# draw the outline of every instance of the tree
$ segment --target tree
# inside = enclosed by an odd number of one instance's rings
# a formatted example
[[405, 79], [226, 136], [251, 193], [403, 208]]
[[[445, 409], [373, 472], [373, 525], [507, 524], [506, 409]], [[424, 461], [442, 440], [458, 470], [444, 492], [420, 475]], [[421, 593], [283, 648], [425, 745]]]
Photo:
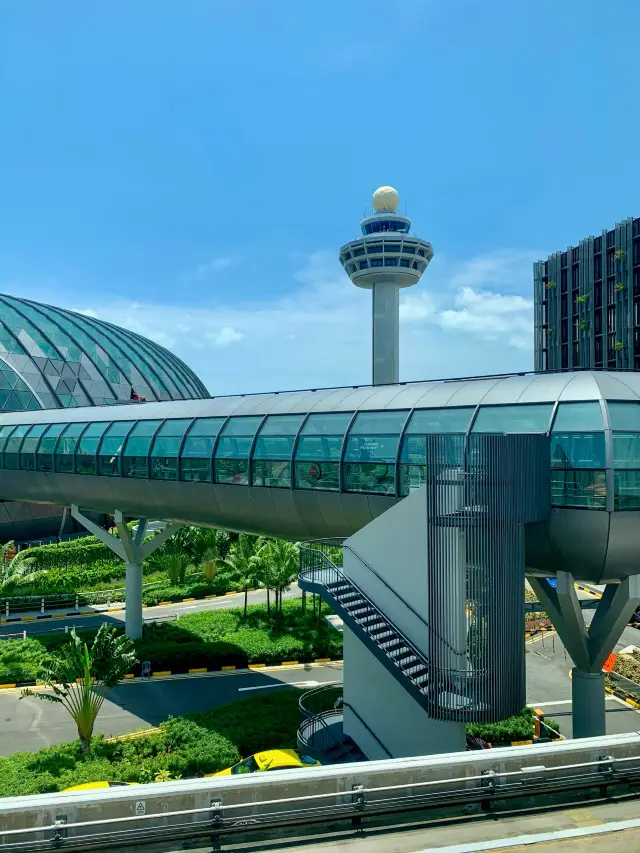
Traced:
[[299, 565], [299, 544], [282, 539], [272, 539], [264, 543], [256, 556], [260, 567], [260, 579], [264, 585], [275, 590], [275, 605], [276, 613], [282, 612], [282, 593], [289, 588], [297, 576]]
[[259, 565], [256, 559], [256, 555], [260, 547], [261, 541], [258, 537], [246, 534], [241, 534], [236, 542], [232, 547], [224, 562], [237, 576], [238, 581], [245, 591], [244, 612], [246, 616], [248, 601], [248, 587], [255, 582], [259, 571]]
[[83, 754], [88, 756], [96, 719], [108, 690], [120, 683], [136, 662], [136, 656], [133, 643], [123, 635], [116, 635], [115, 628], [103, 624], [95, 636], [91, 648], [78, 637], [75, 628], [71, 631], [70, 640], [51, 656], [41, 675], [41, 680], [52, 693], [35, 692], [29, 689], [23, 690], [20, 698], [29, 696], [62, 705], [68, 712], [76, 724]]

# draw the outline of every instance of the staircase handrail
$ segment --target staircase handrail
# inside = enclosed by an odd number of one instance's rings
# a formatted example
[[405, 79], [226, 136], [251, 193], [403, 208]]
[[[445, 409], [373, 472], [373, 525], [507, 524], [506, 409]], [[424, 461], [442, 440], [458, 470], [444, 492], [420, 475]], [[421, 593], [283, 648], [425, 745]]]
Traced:
[[[372, 607], [386, 619], [388, 619], [354, 581], [345, 574], [341, 568], [336, 566], [324, 551], [310, 547], [315, 543], [323, 543], [334, 544], [329, 540], [311, 540], [300, 544], [301, 559], [303, 550], [321, 554], [330, 567], [336, 571], [358, 590], [361, 595], [369, 602]], [[427, 629], [431, 631], [429, 624], [403, 597], [380, 576], [376, 570], [350, 546], [343, 542], [340, 547], [346, 548], [392, 593], [406, 607], [410, 610]], [[460, 650], [453, 647], [450, 642], [438, 634], [436, 634], [438, 638], [448, 649], [456, 654], [461, 654]], [[408, 646], [415, 647], [394, 624], [394, 628], [402, 638], [406, 640]]]
[[[306, 718], [315, 716], [326, 712], [320, 711], [313, 711], [305, 706], [305, 702], [311, 697], [342, 686], [342, 682], [338, 681], [325, 683], [323, 684], [304, 692], [299, 698], [298, 706], [300, 714]], [[335, 709], [327, 709], [327, 711], [331, 710], [335, 711]]]
[[393, 756], [378, 737], [372, 730], [356, 710], [351, 704], [343, 700], [343, 707], [347, 707], [352, 712], [367, 731], [375, 740], [388, 757], [389, 758], [393, 758]]
[[[363, 599], [375, 613], [379, 615], [384, 622], [389, 622], [389, 620], [376, 604], [365, 594], [359, 586], [340, 569], [336, 567], [327, 555], [323, 552], [316, 549], [307, 548], [305, 544], [301, 544], [300, 548], [301, 560], [303, 551], [314, 553], [319, 553], [339, 580], [343, 580], [354, 588], [361, 595]], [[407, 638], [405, 634], [394, 624], [389, 623], [392, 627], [393, 631], [398, 639], [402, 641], [428, 670], [430, 666], [423, 652], [417, 649], [413, 642]], [[307, 570], [310, 572], [315, 572], [315, 568]]]

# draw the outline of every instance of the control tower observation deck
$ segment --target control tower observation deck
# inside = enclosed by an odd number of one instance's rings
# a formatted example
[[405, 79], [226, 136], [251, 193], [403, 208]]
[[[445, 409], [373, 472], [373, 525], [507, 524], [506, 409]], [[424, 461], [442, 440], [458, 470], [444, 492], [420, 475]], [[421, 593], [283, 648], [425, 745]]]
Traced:
[[393, 187], [383, 186], [375, 191], [372, 198], [373, 213], [361, 221], [362, 236], [347, 243], [340, 250], [340, 261], [355, 285], [372, 291], [372, 319], [373, 385], [390, 384], [399, 382], [399, 289], [416, 285], [434, 254], [430, 243], [410, 234], [411, 222], [407, 217], [397, 213], [399, 194]]

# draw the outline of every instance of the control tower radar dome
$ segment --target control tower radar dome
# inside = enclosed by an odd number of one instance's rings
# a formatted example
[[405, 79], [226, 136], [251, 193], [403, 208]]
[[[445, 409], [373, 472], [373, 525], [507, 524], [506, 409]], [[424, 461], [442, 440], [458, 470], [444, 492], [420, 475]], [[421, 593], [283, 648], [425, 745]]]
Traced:
[[400, 199], [398, 192], [392, 186], [381, 186], [373, 193], [372, 202], [372, 206], [377, 213], [384, 212], [395, 212], [398, 207]]

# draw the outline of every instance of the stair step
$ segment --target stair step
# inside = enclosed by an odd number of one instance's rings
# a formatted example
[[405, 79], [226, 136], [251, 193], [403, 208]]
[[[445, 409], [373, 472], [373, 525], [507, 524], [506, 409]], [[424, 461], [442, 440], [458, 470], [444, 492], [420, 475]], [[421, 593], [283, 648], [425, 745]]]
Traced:
[[395, 638], [379, 643], [380, 647], [388, 654], [401, 648], [405, 648], [403, 641], [395, 637]]
[[395, 659], [401, 666], [404, 669], [408, 669], [420, 663], [419, 658], [409, 650], [406, 654], [397, 656]]
[[405, 644], [399, 641], [401, 645], [390, 651], [387, 651], [388, 655], [397, 663], [411, 655], [410, 651]]
[[423, 687], [428, 681], [428, 674], [422, 674], [418, 676], [411, 676], [411, 680], [420, 687]]
[[365, 615], [374, 615], [370, 607], [365, 605], [359, 604], [352, 608], [347, 608], [352, 616], [359, 617]]
[[376, 637], [386, 633], [390, 633], [392, 630], [388, 623], [378, 621], [378, 622], [373, 625], [369, 627], [369, 632], [372, 636]]
[[336, 594], [335, 596], [337, 600], [344, 604], [351, 603], [358, 603], [363, 601], [362, 596], [354, 592], [344, 594]]

